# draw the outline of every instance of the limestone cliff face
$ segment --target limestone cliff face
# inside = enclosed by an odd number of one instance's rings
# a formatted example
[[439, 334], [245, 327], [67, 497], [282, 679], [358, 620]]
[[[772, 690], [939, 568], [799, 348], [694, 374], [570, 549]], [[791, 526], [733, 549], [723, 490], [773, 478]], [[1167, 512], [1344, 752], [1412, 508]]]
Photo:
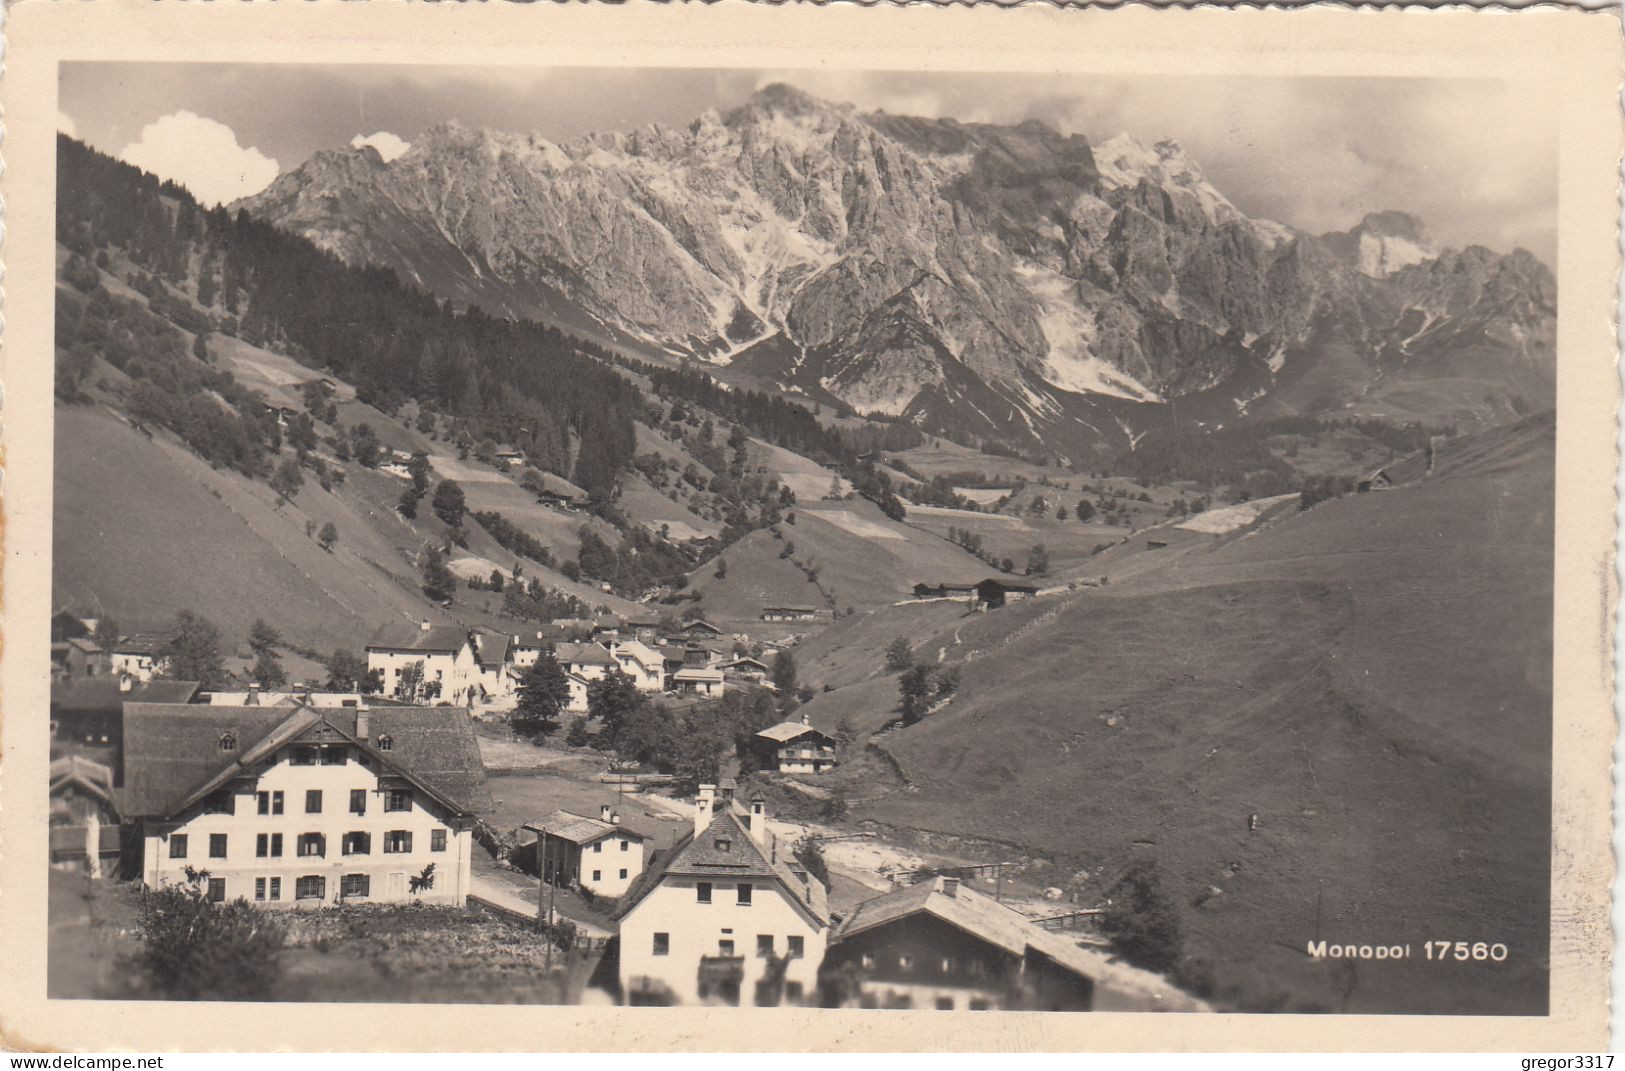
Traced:
[[1371, 214], [1348, 232], [1314, 236], [1247, 216], [1214, 187], [1178, 144], [1117, 137], [1096, 146], [1033, 121], [1010, 127], [862, 113], [771, 85], [728, 114], [709, 111], [685, 126], [591, 135], [569, 143], [445, 124], [426, 130], [408, 152], [387, 165], [371, 149], [317, 155], [242, 206], [355, 262], [386, 265], [438, 295], [508, 315], [579, 316], [679, 353], [744, 367], [864, 411], [900, 415], [935, 428], [1032, 436], [1096, 403], [1153, 403], [1220, 389], [1250, 369], [1311, 360], [1331, 323], [1339, 341], [1388, 354], [1382, 375], [1401, 377], [1450, 349], [1477, 374], [1498, 375], [1504, 363], [1549, 375], [1556, 289], [1550, 272], [1529, 254], [1439, 250], [1420, 221], [1399, 212]]

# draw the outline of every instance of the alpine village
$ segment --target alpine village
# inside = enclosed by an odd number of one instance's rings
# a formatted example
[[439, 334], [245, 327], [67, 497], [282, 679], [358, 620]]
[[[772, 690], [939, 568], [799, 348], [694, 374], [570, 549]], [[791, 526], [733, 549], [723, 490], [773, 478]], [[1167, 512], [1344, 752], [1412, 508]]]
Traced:
[[388, 163], [371, 148], [319, 153], [246, 201], [219, 207], [65, 135], [59, 136], [50, 804], [50, 992], [56, 997], [1088, 1011], [1441, 1011], [1524, 1006], [1545, 984], [1538, 964], [1508, 965], [1491, 993], [1450, 968], [1419, 972], [1305, 955], [1304, 943], [1473, 897], [1481, 925], [1535, 948], [1546, 926], [1544, 707], [1524, 637], [1551, 609], [1555, 282], [1531, 253], [1436, 247], [1419, 218], [1385, 211], [1322, 235], [1243, 216], [1176, 145], [859, 112], [779, 85], [725, 114], [566, 144], [443, 123]]

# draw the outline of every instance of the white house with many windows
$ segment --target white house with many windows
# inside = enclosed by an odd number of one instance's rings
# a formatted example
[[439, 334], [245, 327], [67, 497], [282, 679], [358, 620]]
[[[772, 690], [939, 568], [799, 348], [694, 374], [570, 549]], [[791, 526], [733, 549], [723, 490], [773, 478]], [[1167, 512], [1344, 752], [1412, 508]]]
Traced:
[[830, 928], [825, 886], [798, 864], [769, 829], [763, 801], [752, 800], [748, 809], [731, 800], [717, 801], [714, 785], [701, 786], [694, 831], [656, 859], [623, 900], [618, 912], [620, 984], [624, 1001], [631, 1004], [800, 1004], [812, 1002]]
[[[383, 694], [413, 702], [434, 702], [470, 706], [479, 699], [481, 691], [481, 664], [475, 638], [467, 631], [457, 626], [433, 626], [426, 620], [418, 624], [390, 623], [379, 628], [367, 645], [368, 669], [381, 674]], [[421, 677], [414, 686], [408, 667], [421, 663]]]
[[150, 887], [185, 882], [188, 867], [207, 873], [208, 895], [218, 901], [241, 898], [269, 907], [326, 905], [346, 901], [413, 901], [462, 905], [468, 893], [474, 816], [494, 810], [466, 710], [448, 707], [326, 708], [128, 703], [124, 713], [124, 782], [117, 796], [122, 818], [140, 823], [142, 880]]

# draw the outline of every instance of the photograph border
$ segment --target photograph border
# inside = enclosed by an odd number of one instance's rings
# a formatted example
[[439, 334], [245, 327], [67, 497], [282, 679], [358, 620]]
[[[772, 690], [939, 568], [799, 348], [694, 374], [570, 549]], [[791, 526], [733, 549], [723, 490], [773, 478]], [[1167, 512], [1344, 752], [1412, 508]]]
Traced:
[[[26, 0], [8, 10], [4, 106], [5, 298], [0, 380], [3, 384], [4, 644], [0, 659], [0, 979], [0, 1044], [26, 1050], [692, 1050], [1061, 1051], [1078, 1049], [1603, 1050], [1608, 1046], [1612, 805], [1616, 423], [1616, 281], [1618, 277], [1619, 16], [1572, 10], [1118, 9], [761, 6], [730, 0], [713, 5], [431, 5], [390, 0], [356, 3], [155, 5], [139, 0], [62, 5]], [[1559, 91], [1558, 337], [1550, 1014], [1538, 1017], [1088, 1013], [981, 1013], [439, 1005], [346, 1005], [340, 1016], [325, 1004], [209, 1004], [206, 1017], [185, 1004], [45, 999], [48, 626], [51, 604], [52, 361], [56, 79], [60, 60], [620, 66], [1491, 77], [1549, 83]]]

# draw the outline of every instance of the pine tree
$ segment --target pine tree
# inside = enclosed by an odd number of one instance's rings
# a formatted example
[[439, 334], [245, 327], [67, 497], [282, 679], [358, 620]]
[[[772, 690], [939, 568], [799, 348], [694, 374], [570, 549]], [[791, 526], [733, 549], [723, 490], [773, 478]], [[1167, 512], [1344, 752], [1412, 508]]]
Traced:
[[327, 521], [322, 527], [318, 537], [318, 542], [324, 551], [331, 552], [339, 537], [338, 531], [333, 522]]
[[460, 524], [466, 508], [464, 494], [458, 484], [449, 479], [444, 481], [436, 488], [432, 501], [432, 506], [437, 516], [448, 526], [455, 526]]
[[190, 611], [182, 611], [177, 617], [167, 677], [174, 680], [197, 681], [204, 691], [218, 690], [224, 685], [226, 676], [220, 652], [220, 635], [218, 629], [206, 619]]
[[447, 602], [451, 600], [455, 589], [455, 578], [445, 563], [439, 548], [431, 547], [424, 559], [422, 590], [427, 597], [436, 602]]
[[260, 651], [249, 675], [266, 691], [275, 691], [285, 687], [287, 680], [286, 673], [279, 660], [270, 649]]
[[276, 469], [271, 480], [271, 486], [278, 496], [278, 506], [291, 502], [303, 486], [303, 475], [296, 459], [287, 457]]
[[559, 725], [558, 716], [569, 703], [569, 688], [568, 679], [551, 651], [544, 651], [527, 672], [520, 685], [518, 700], [513, 722], [515, 729], [525, 735], [534, 737], [552, 733]]

